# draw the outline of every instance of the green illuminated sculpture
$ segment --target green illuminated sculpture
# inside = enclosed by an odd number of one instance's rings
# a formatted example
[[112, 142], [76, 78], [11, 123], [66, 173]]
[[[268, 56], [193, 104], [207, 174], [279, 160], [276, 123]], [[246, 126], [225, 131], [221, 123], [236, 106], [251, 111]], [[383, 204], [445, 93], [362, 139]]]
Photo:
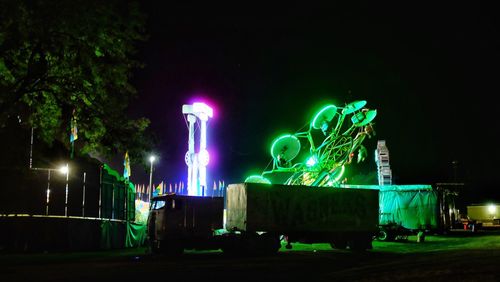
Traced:
[[[338, 107], [334, 105], [328, 105], [324, 107], [315, 115], [306, 131], [283, 135], [274, 140], [271, 147], [271, 155], [273, 159], [272, 169], [266, 170], [260, 175], [253, 175], [247, 178], [244, 182], [272, 183], [267, 177], [273, 174], [285, 173], [288, 177], [280, 184], [293, 185], [320, 186], [334, 186], [341, 182], [346, 165], [350, 164], [357, 150], [357, 162], [363, 161], [367, 154], [366, 148], [362, 144], [366, 137], [374, 136], [373, 123], [372, 123], [378, 111], [365, 108], [366, 101], [360, 100], [348, 104], [343, 107]], [[293, 163], [292, 161], [298, 156], [303, 146], [309, 146], [305, 158], [301, 161]], [[346, 119], [350, 119], [348, 123], [344, 123]]]

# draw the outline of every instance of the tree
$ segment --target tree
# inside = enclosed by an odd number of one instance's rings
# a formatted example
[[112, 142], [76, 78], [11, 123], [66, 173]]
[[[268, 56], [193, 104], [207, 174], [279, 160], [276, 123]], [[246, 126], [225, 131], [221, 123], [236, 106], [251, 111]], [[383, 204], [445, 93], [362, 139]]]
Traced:
[[17, 117], [25, 127], [33, 127], [41, 138], [49, 144], [57, 140], [69, 146], [70, 121], [73, 116], [77, 119], [78, 133], [77, 150], [80, 155], [96, 152], [109, 156], [128, 149], [132, 160], [142, 160], [141, 152], [151, 149], [152, 143], [147, 132], [149, 122], [146, 118], [131, 119], [126, 114], [129, 103], [138, 95], [129, 81], [134, 70], [142, 66], [135, 56], [137, 44], [147, 39], [144, 28], [145, 16], [134, 1], [106, 0], [107, 1], [89, 0], [58, 1], [54, 0], [0, 0], [0, 126], [4, 126], [9, 118]]

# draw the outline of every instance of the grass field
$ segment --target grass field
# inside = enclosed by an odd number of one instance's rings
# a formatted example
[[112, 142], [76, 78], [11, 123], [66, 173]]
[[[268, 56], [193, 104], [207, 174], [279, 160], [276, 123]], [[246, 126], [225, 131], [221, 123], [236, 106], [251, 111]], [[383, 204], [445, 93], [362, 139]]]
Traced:
[[470, 233], [466, 232], [455, 232], [451, 234], [427, 236], [425, 242], [418, 243], [415, 236], [409, 236], [407, 240], [394, 242], [373, 241], [373, 249], [365, 252], [352, 252], [348, 250], [334, 250], [327, 244], [293, 244], [293, 249], [288, 250], [283, 247], [276, 256], [264, 257], [226, 257], [219, 251], [186, 251], [182, 257], [174, 258], [149, 254], [144, 247], [138, 248], [102, 251], [96, 252], [11, 254], [0, 253], [0, 281], [87, 281], [99, 279], [123, 281], [138, 280], [168, 272], [169, 276], [182, 277], [183, 281], [216, 280], [236, 280], [251, 281], [290, 280], [297, 279], [315, 281], [420, 281], [424, 280], [441, 281], [500, 281], [498, 268], [500, 260], [500, 231]]

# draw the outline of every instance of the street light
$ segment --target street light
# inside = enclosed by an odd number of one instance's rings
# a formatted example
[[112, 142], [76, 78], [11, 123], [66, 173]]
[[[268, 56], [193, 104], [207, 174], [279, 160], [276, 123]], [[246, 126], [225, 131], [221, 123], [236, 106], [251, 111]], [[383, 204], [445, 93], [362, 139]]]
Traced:
[[65, 173], [66, 175], [65, 193], [65, 216], [68, 216], [68, 189], [69, 171], [69, 167], [67, 163], [66, 166], [61, 167], [60, 170], [61, 173]]
[[67, 214], [67, 208], [68, 188], [68, 183], [69, 167], [67, 163], [66, 165], [61, 167], [57, 169], [53, 168], [37, 168], [31, 167], [30, 169], [34, 170], [43, 171], [47, 171], [48, 173], [47, 183], [46, 196], [46, 215], [50, 214], [49, 213], [50, 190], [51, 171], [58, 171], [62, 174], [66, 174], [66, 189], [65, 210], [65, 214]]
[[66, 165], [59, 168], [59, 171], [63, 174], [67, 174], [69, 172], [69, 168], [67, 163]]
[[155, 161], [156, 157], [153, 155], [151, 155], [149, 159], [150, 163], [150, 175], [149, 188], [150, 186], [149, 195], [149, 201], [151, 201], [152, 191], [153, 187], [152, 186], [152, 182], [153, 166], [153, 162]]
[[493, 204], [489, 204], [487, 208], [490, 216], [493, 218], [491, 219], [495, 219], [497, 208], [497, 206]]

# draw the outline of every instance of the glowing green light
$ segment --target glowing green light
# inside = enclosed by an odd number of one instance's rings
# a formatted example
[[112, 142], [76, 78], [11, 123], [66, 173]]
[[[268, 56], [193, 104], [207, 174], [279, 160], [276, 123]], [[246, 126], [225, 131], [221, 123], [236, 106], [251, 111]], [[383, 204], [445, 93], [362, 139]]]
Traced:
[[332, 185], [339, 182], [345, 172], [345, 167], [344, 165], [340, 167], [340, 172], [337, 172], [337, 168], [332, 174], [337, 174], [334, 179], [328, 182], [329, 185]]
[[360, 100], [352, 102], [350, 104], [346, 105], [346, 107], [342, 110], [342, 114], [345, 115], [353, 113], [356, 111], [357, 111], [364, 107], [367, 103], [365, 100]]
[[316, 156], [312, 156], [308, 158], [306, 162], [306, 164], [308, 167], [312, 167], [317, 164], [317, 160]]
[[286, 134], [279, 137], [272, 143], [271, 150], [271, 156], [276, 159], [279, 156], [287, 161], [289, 161], [296, 157], [300, 150], [300, 142], [296, 136], [290, 134]]
[[272, 184], [271, 181], [266, 178], [265, 178], [260, 175], [250, 175], [252, 176], [247, 177], [244, 182], [247, 183], [257, 183], [268, 184]]
[[322, 128], [324, 123], [327, 123], [331, 121], [335, 115], [338, 108], [334, 105], [328, 105], [319, 111], [313, 119], [311, 126], [316, 129], [318, 129]]
[[335, 183], [339, 181], [342, 177], [345, 171], [345, 166], [343, 166], [345, 165], [341, 166], [341, 170], [337, 177], [335, 177], [334, 181]]
[[377, 110], [369, 110], [367, 111], [361, 111], [352, 116], [351, 119], [352, 123], [356, 126], [361, 127], [359, 126], [364, 126], [370, 123], [375, 118], [377, 114]]
[[[332, 104], [327, 104], [314, 114], [307, 130], [281, 136], [272, 142], [271, 153], [273, 160], [272, 169], [265, 171], [260, 175], [266, 176], [277, 172], [281, 173], [286, 172], [291, 174], [284, 182], [284, 184], [291, 185], [322, 186], [333, 186], [342, 181], [346, 169], [344, 165], [350, 165], [357, 151], [357, 163], [362, 162], [367, 158], [368, 152], [362, 144], [365, 138], [375, 134], [371, 124], [377, 115], [377, 111], [364, 108], [366, 100], [357, 100], [342, 107], [338, 107]], [[292, 159], [298, 156], [299, 152], [305, 152], [307, 148], [309, 152], [301, 161], [292, 163]], [[353, 125], [344, 126], [344, 122], [350, 119]], [[324, 136], [317, 134], [316, 130], [321, 131]], [[273, 182], [280, 181], [273, 178]]]

